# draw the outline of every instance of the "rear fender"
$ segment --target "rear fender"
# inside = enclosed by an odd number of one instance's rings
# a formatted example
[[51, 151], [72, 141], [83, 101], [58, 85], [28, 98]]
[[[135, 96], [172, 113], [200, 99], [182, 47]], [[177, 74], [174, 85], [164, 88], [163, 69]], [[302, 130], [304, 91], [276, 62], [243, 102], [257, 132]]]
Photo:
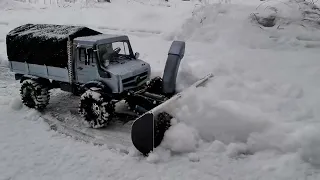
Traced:
[[37, 80], [39, 79], [39, 77], [30, 75], [22, 75], [18, 74], [20, 75], [16, 74], [15, 76], [16, 80], [20, 79], [20, 83], [22, 83], [24, 81], [28, 79]]
[[24, 83], [22, 82], [28, 79], [31, 79], [36, 81], [49, 88], [51, 87], [51, 83], [49, 79], [47, 79], [31, 75], [17, 75], [15, 76], [16, 80], [18, 78], [20, 79], [20, 83]]

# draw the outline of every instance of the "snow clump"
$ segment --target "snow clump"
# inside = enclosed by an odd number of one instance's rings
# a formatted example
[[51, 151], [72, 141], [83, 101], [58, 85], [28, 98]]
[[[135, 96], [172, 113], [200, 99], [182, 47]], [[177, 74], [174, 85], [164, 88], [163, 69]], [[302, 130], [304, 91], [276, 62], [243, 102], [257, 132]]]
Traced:
[[165, 133], [163, 141], [161, 145], [161, 146], [171, 150], [173, 152], [184, 153], [193, 152], [197, 150], [199, 140], [199, 136], [197, 132], [194, 128], [190, 127], [183, 123], [177, 123], [169, 128]]
[[19, 110], [23, 107], [22, 102], [20, 98], [13, 98], [10, 103], [10, 107], [14, 110]]

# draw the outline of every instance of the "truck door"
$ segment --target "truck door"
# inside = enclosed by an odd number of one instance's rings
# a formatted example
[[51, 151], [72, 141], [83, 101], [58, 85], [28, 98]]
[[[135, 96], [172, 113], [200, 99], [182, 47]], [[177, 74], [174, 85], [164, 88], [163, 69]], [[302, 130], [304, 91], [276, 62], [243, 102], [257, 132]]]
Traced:
[[97, 70], [96, 63], [93, 51], [85, 48], [78, 48], [78, 57], [76, 63], [76, 74], [77, 82], [81, 83], [85, 83], [89, 81], [94, 80], [97, 78]]

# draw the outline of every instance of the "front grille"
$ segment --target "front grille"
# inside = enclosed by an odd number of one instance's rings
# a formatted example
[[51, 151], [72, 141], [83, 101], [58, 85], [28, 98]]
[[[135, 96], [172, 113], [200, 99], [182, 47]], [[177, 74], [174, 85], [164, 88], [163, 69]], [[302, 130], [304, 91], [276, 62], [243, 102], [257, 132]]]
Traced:
[[133, 87], [137, 86], [142, 82], [148, 78], [148, 72], [144, 72], [142, 73], [141, 73], [135, 76], [127, 78], [122, 80], [123, 88]]

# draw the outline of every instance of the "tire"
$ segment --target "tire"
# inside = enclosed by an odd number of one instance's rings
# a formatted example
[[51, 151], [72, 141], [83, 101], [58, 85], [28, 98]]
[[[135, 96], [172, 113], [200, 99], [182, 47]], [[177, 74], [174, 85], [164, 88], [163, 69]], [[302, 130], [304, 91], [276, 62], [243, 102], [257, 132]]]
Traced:
[[32, 108], [36, 109], [40, 111], [44, 110], [49, 103], [50, 98], [49, 89], [49, 88], [35, 80], [28, 79], [23, 81], [21, 87], [20, 92], [23, 104], [30, 108]]
[[115, 106], [109, 98], [103, 98], [103, 96], [99, 92], [91, 90], [87, 90], [83, 95], [82, 93], [79, 106], [79, 114], [83, 117], [86, 122], [88, 122], [91, 127], [96, 129], [97, 128], [101, 128], [107, 125], [112, 121], [114, 114]]

